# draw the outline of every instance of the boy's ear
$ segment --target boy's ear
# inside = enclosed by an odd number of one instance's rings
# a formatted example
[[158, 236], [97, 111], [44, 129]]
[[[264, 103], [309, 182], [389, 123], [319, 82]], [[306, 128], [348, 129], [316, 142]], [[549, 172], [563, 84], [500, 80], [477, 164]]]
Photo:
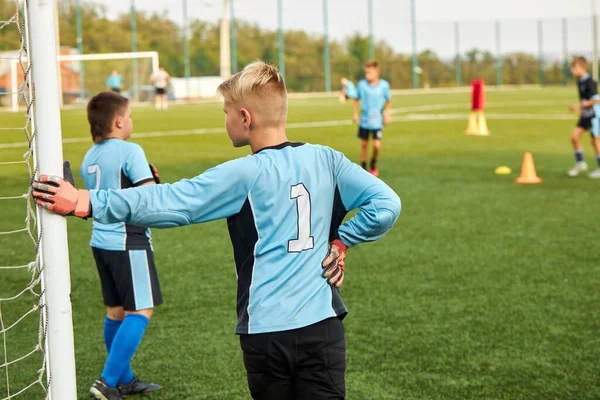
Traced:
[[123, 117], [118, 115], [117, 115], [113, 123], [117, 128], [121, 129], [123, 126]]
[[244, 125], [244, 126], [249, 128], [251, 126], [252, 122], [252, 117], [248, 109], [244, 108], [241, 108], [240, 111]]

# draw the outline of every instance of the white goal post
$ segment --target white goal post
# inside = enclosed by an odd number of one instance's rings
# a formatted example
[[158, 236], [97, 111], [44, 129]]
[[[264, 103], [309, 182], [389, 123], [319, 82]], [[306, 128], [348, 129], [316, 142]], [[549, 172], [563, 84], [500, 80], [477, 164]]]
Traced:
[[[39, 213], [40, 236], [43, 265], [42, 286], [45, 318], [48, 394], [48, 398], [54, 400], [77, 400], [71, 296], [71, 290], [66, 218], [41, 209]], [[42, 173], [62, 176], [63, 168], [62, 139], [59, 100], [58, 66], [56, 60], [55, 8], [57, 0], [27, 0], [25, 4], [25, 16], [27, 23], [29, 56], [31, 60], [32, 81], [34, 97], [33, 105], [35, 109], [33, 116], [35, 131], [33, 140], [37, 155], [36, 176]]]
[[[104, 53], [98, 54], [82, 54], [60, 55], [56, 56], [57, 64], [66, 61], [94, 61], [113, 60], [142, 59], [147, 58], [151, 59], [152, 68], [152, 72], [158, 71], [159, 67], [159, 56], [157, 51], [145, 51], [143, 52]], [[11, 72], [11, 86], [10, 91], [12, 94], [11, 106], [12, 104], [12, 111], [17, 112], [19, 109], [19, 103], [18, 92], [19, 84], [18, 80], [19, 60], [14, 58], [11, 62], [10, 74]], [[58, 73], [58, 66], [57, 68], [57, 75]]]

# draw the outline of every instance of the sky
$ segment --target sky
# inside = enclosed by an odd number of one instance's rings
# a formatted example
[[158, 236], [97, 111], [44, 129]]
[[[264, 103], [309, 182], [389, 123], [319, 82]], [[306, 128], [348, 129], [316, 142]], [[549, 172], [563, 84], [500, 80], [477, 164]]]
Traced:
[[[537, 20], [542, 18], [541, 31], [542, 50], [544, 54], [561, 55], [565, 43], [570, 54], [588, 52], [591, 47], [591, 3], [598, 0], [416, 0], [417, 46], [419, 51], [430, 49], [442, 56], [451, 56], [458, 49], [463, 52], [475, 47], [495, 52], [497, 47], [495, 20], [500, 20], [500, 48], [501, 52], [520, 51], [539, 52], [539, 29]], [[398, 52], [411, 52], [410, 0], [373, 0], [373, 28], [375, 37], [386, 41]], [[340, 40], [356, 31], [368, 34], [368, 0], [328, 0], [329, 33], [331, 38]], [[316, 34], [323, 34], [323, 0], [283, 0], [282, 15], [284, 29], [301, 29]], [[275, 29], [277, 25], [277, 0], [234, 0], [234, 13], [236, 18], [255, 22], [265, 28]], [[187, 0], [189, 17], [215, 21], [223, 15], [223, 0]], [[148, 11], [165, 12], [174, 20], [180, 22], [183, 18], [183, 0], [135, 0], [136, 9]], [[128, 11], [132, 0], [92, 0], [107, 5], [110, 15]], [[563, 35], [562, 18], [567, 18], [566, 39]], [[459, 21], [457, 42], [455, 32], [455, 21]]]

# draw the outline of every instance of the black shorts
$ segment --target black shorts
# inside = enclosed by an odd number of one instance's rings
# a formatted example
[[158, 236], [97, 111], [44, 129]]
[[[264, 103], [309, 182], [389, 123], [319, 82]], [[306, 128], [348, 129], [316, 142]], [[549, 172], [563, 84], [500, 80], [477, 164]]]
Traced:
[[137, 250], [117, 251], [105, 250], [92, 247], [93, 254], [95, 259], [101, 282], [103, 296], [105, 305], [111, 307], [121, 306], [128, 311], [135, 311], [152, 308], [162, 304], [162, 295], [158, 278], [152, 250]]
[[600, 137], [600, 119], [596, 117], [581, 117], [577, 123], [576, 127], [580, 127], [590, 132], [593, 137]]
[[253, 399], [268, 400], [314, 400], [345, 399], [346, 344], [343, 323], [339, 318], [333, 317], [309, 326], [293, 330], [260, 334], [239, 335], [249, 387]]
[[111, 88], [112, 92], [119, 93], [121, 92], [121, 89], [119, 88]]
[[162, 95], [166, 94], [166, 89], [164, 88], [155, 88], [155, 91], [156, 95]]
[[361, 139], [365, 140], [369, 140], [369, 139], [372, 135], [373, 139], [377, 139], [381, 140], [383, 135], [383, 131], [382, 129], [376, 130], [364, 129], [366, 128], [359, 127], [358, 134], [357, 136]]

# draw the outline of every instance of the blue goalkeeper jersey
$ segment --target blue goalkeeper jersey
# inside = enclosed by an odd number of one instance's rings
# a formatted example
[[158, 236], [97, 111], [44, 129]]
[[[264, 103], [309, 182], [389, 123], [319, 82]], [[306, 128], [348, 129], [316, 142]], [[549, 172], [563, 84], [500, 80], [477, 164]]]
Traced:
[[[143, 149], [137, 144], [114, 138], [95, 143], [86, 154], [80, 168], [80, 174], [88, 190], [97, 189], [119, 189], [137, 186], [154, 180]], [[146, 249], [151, 248], [151, 239], [149, 229], [120, 222], [104, 224], [94, 220], [90, 245], [99, 249], [119, 251], [135, 249]]]
[[[94, 220], [103, 223], [123, 222], [142, 226], [167, 228], [226, 218], [233, 247], [238, 281], [237, 311], [238, 317], [237, 334], [249, 334], [289, 330], [304, 327], [334, 316], [343, 316], [347, 312], [337, 288], [332, 288], [322, 276], [322, 261], [327, 256], [329, 241], [337, 237], [348, 246], [379, 239], [389, 231], [400, 214], [400, 201], [396, 193], [385, 184], [331, 148], [315, 145], [287, 142], [280, 145], [263, 149], [253, 155], [221, 164], [192, 179], [185, 179], [173, 184], [154, 185], [125, 190], [92, 190], [90, 194]], [[358, 212], [353, 218], [342, 224], [347, 211], [358, 208]]]
[[373, 130], [379, 130], [383, 129], [383, 113], [386, 102], [391, 100], [391, 92], [389, 83], [385, 80], [381, 79], [377, 84], [372, 87], [365, 78], [358, 83], [356, 99], [361, 102], [361, 108], [360, 127], [364, 129]]
[[108, 87], [112, 89], [120, 89], [122, 84], [123, 79], [121, 75], [120, 74], [114, 75], [111, 74], [107, 79], [105, 85]]

